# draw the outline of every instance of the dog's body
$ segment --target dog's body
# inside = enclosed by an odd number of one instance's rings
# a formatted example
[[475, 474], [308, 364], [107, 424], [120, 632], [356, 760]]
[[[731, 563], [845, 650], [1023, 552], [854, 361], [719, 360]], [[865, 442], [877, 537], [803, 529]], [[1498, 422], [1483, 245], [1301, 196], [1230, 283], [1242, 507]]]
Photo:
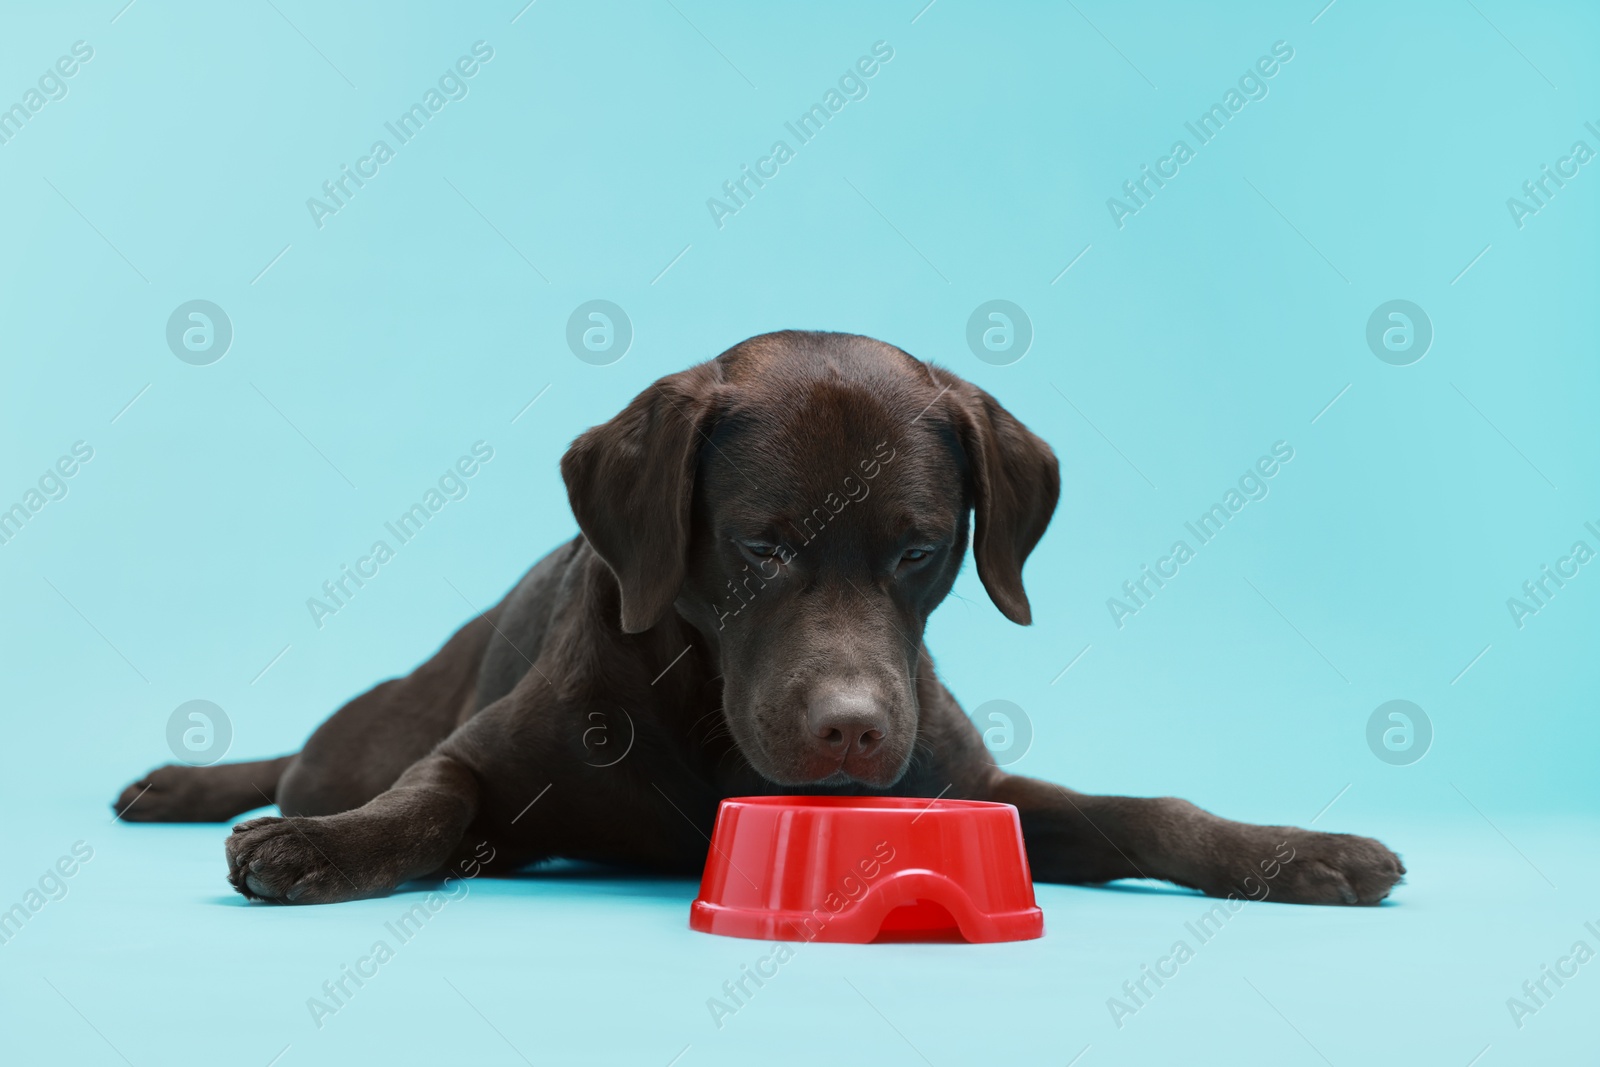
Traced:
[[1020, 572], [1055, 508], [1060, 484], [1054, 454], [982, 391], [889, 345], [852, 335], [787, 332], [753, 338], [710, 361], [657, 382], [613, 420], [580, 436], [561, 464], [582, 534], [539, 561], [500, 604], [467, 623], [421, 668], [355, 698], [320, 727], [298, 755], [250, 763], [162, 768], [126, 788], [114, 807], [132, 821], [224, 821], [270, 800], [286, 814], [242, 823], [226, 842], [230, 881], [244, 896], [282, 902], [331, 902], [373, 895], [447, 868], [488, 841], [498, 870], [559, 856], [694, 873], [702, 867], [719, 800], [732, 795], [820, 792], [984, 799], [1016, 804], [1035, 878], [1081, 884], [1150, 876], [1218, 894], [1309, 903], [1377, 903], [1405, 873], [1394, 853], [1369, 838], [1227, 822], [1180, 800], [1089, 796], [1001, 771], [936, 673], [921, 636], [927, 616], [949, 591], [967, 549], [969, 518], [979, 576], [1002, 613], [1020, 624], [1031, 620]]

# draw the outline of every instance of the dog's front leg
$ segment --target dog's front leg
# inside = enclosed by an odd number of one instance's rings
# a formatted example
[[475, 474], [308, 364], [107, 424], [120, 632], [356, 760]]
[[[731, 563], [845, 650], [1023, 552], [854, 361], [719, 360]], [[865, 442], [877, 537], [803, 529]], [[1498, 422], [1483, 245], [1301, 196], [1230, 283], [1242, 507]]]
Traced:
[[1360, 836], [1231, 822], [1177, 798], [1142, 798], [1086, 795], [1040, 780], [1002, 774], [996, 778], [987, 798], [1017, 806], [1032, 873], [1040, 881], [1091, 883], [1142, 877], [1171, 881], [1215, 896], [1316, 904], [1374, 904], [1383, 899], [1406, 872], [1398, 857], [1378, 841]]
[[226, 844], [230, 883], [246, 897], [282, 903], [330, 903], [377, 895], [437, 870], [449, 860], [479, 808], [479, 786], [473, 771], [455, 758], [436, 752], [413, 764], [391, 788], [357, 809], [326, 816], [253, 819], [235, 827]]

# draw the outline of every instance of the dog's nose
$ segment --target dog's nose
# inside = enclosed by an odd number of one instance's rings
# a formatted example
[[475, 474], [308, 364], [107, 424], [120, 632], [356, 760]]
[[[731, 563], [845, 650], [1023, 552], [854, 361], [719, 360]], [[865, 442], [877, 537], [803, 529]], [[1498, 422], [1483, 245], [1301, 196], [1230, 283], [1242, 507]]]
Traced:
[[859, 688], [834, 687], [817, 694], [809, 702], [807, 716], [809, 727], [828, 749], [842, 758], [853, 756], [869, 756], [881, 745], [888, 727], [886, 710], [870, 691]]

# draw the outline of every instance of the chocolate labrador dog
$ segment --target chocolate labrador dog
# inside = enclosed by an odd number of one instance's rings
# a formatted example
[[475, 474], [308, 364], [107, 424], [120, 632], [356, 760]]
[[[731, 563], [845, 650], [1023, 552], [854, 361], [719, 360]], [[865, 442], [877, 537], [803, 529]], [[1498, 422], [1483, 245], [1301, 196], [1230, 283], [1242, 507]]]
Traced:
[[222, 821], [272, 801], [284, 814], [240, 823], [225, 843], [230, 883], [246, 898], [320, 904], [370, 896], [449, 867], [486, 841], [504, 870], [559, 856], [691, 873], [701, 869], [720, 799], [740, 795], [819, 792], [978, 799], [1015, 804], [1036, 879], [1091, 884], [1132, 877], [1163, 879], [1213, 895], [1323, 904], [1376, 904], [1405, 873], [1397, 856], [1372, 838], [1224, 821], [1180, 799], [1092, 796], [1000, 770], [936, 671], [922, 639], [927, 617], [951, 590], [970, 542], [982, 585], [1008, 620], [1032, 621], [1021, 570], [1053, 515], [1061, 485], [1053, 451], [982, 390], [893, 346], [858, 335], [785, 331], [751, 338], [709, 361], [655, 382], [613, 419], [578, 436], [560, 465], [581, 534], [539, 561], [498, 605], [467, 623], [411, 675], [383, 682], [341, 708], [291, 757], [205, 767], [165, 766], [128, 786], [114, 806], [126, 821]]

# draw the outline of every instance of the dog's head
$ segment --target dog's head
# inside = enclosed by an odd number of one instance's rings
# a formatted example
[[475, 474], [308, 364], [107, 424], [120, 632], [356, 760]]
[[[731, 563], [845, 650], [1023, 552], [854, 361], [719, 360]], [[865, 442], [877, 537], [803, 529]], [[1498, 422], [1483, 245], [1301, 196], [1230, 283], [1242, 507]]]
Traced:
[[951, 589], [967, 548], [969, 521], [979, 576], [999, 610], [1018, 624], [1032, 620], [1021, 568], [1050, 521], [1059, 493], [1058, 463], [1050, 449], [983, 391], [890, 345], [853, 335], [790, 331], [753, 337], [712, 360], [655, 382], [614, 419], [579, 436], [561, 463], [571, 503], [586, 540], [615, 574], [621, 593], [621, 628], [630, 634], [647, 630], [673, 609], [699, 631], [718, 658], [727, 727], [743, 755], [767, 780], [784, 785], [893, 785], [907, 768], [919, 729], [915, 677], [926, 618]]

